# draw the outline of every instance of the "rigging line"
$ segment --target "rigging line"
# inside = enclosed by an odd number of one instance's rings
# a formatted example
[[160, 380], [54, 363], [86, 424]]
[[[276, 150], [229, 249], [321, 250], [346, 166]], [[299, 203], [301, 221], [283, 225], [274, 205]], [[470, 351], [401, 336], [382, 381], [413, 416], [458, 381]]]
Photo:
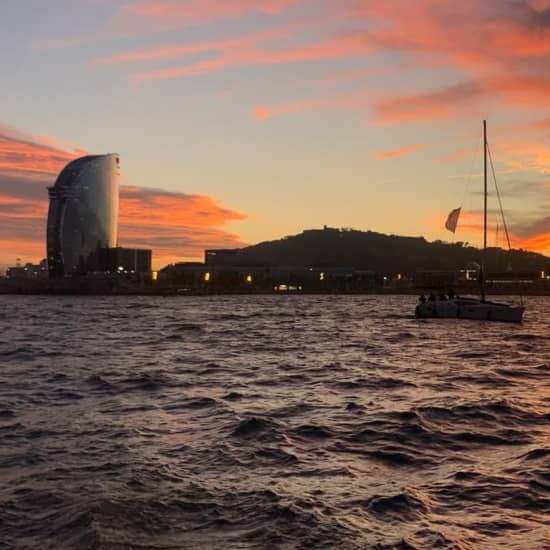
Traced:
[[502, 204], [501, 198], [498, 186], [497, 184], [496, 175], [493, 163], [492, 156], [489, 145], [488, 143], [487, 146], [491, 168], [495, 186], [497, 196], [504, 228], [508, 246], [509, 251], [511, 251], [511, 244], [507, 225]]
[[463, 208], [469, 188], [470, 185], [473, 179], [473, 175], [474, 165], [475, 160], [478, 156], [480, 146], [478, 142], [475, 155], [472, 156], [471, 161], [468, 177], [466, 180], [466, 184], [464, 188], [464, 192], [461, 204], [461, 208]]
[[[464, 190], [462, 199], [460, 204], [460, 208], [462, 212], [468, 210], [465, 208], [471, 204], [466, 205], [466, 201], [468, 196], [468, 192], [471, 184], [474, 178], [474, 166], [476, 158], [479, 158], [479, 154], [481, 147], [478, 139], [478, 142], [476, 147], [475, 154], [471, 158], [470, 166], [466, 180], [466, 184], [464, 186]], [[453, 235], [453, 244], [456, 237], [456, 235]]]

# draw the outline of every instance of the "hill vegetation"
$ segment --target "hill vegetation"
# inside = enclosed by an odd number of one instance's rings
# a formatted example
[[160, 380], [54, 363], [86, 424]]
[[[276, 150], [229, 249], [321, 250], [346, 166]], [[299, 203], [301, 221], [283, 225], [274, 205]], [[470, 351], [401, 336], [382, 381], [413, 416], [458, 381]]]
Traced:
[[[418, 269], [433, 270], [454, 270], [463, 269], [473, 262], [481, 263], [481, 250], [463, 243], [428, 242], [424, 237], [407, 237], [346, 229], [325, 228], [318, 230], [307, 230], [297, 235], [260, 243], [239, 250], [236, 259], [239, 265], [259, 265], [272, 266], [276, 265], [313, 266], [345, 266], [374, 271], [380, 274], [394, 275], [398, 273], [413, 275]], [[543, 255], [522, 250], [507, 251], [500, 248], [490, 248], [487, 252], [487, 272], [503, 272], [511, 267], [516, 272], [550, 271], [550, 258]]]

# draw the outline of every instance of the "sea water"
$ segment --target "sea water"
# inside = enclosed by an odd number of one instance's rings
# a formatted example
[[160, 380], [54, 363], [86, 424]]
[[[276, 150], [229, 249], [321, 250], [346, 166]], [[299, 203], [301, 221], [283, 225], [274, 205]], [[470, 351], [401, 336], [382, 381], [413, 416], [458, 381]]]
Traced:
[[224, 297], [37, 297], [3, 296], [0, 318], [0, 547], [8, 549], [350, 548], [550, 548], [550, 298], [529, 298], [523, 325], [453, 320], [414, 320], [415, 297], [281, 295]]

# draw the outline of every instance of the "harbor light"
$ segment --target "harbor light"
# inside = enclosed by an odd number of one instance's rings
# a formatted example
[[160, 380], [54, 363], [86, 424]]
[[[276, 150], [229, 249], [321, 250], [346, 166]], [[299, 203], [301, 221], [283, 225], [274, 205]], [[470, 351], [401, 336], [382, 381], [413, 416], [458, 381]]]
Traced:
[[209, 282], [211, 278], [211, 274], [210, 272], [206, 272], [204, 275], [204, 280], [205, 282]]
[[250, 284], [251, 283], [253, 282], [253, 278], [251, 274], [248, 274], [246, 277], [246, 282]]

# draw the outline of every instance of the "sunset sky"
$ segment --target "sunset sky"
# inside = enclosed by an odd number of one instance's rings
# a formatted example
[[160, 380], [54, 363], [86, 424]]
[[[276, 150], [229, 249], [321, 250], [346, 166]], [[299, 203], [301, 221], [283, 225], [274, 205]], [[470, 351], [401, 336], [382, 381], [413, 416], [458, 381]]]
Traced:
[[[0, 265], [44, 258], [47, 188], [67, 161], [82, 154], [116, 152], [121, 155], [120, 246], [153, 247], [156, 267], [176, 260], [201, 258], [204, 247], [236, 247], [327, 225], [481, 244], [479, 229], [482, 185], [481, 121], [488, 119], [489, 140], [514, 246], [550, 253], [550, 0], [47, 0], [5, 0], [0, 3], [0, 65], [3, 74], [0, 87]], [[442, 228], [448, 211], [462, 205], [466, 211], [454, 237]]]

